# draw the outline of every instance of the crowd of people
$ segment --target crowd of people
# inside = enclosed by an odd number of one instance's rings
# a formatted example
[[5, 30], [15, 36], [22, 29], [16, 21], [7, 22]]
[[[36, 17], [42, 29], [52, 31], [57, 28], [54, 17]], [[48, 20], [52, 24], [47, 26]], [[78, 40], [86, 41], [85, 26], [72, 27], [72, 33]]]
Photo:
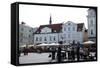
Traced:
[[[88, 53], [90, 53], [88, 48], [86, 48], [80, 47], [80, 44], [79, 43], [75, 44], [77, 45], [73, 44], [68, 47], [61, 47], [64, 45], [60, 44], [59, 46], [55, 47], [49, 48], [50, 52], [50, 55], [48, 57], [52, 59], [50, 60], [57, 60], [57, 62], [63, 62], [64, 60], [71, 61], [79, 61], [90, 60], [94, 60], [94, 57], [96, 57], [96, 52], [94, 56], [92, 56]], [[23, 53], [25, 54], [23, 55], [28, 55], [28, 51], [27, 47], [24, 47]], [[19, 50], [19, 55], [20, 57], [20, 53], [21, 53]], [[40, 52], [41, 52], [41, 51], [40, 50]]]
[[[90, 53], [89, 48], [86, 48], [80, 47], [80, 44], [75, 45], [77, 46], [71, 46], [66, 48], [62, 48], [60, 44], [60, 46], [56, 48], [52, 48], [51, 53], [51, 55], [50, 53], [52, 61], [53, 60], [57, 60], [57, 62], [62, 62], [67, 59], [67, 61], [80, 61], [91, 60], [95, 60], [96, 59], [96, 51], [94, 56], [91, 56]], [[49, 56], [49, 57], [50, 57], [50, 56]]]

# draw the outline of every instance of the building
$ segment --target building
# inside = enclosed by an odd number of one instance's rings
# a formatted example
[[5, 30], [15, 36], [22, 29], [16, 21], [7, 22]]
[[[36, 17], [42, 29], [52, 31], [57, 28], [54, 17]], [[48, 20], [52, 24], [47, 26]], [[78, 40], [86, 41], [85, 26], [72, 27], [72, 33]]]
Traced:
[[88, 9], [87, 22], [88, 20], [88, 39], [92, 41], [96, 41], [96, 13], [95, 9]]
[[37, 28], [33, 28], [27, 25], [23, 22], [20, 24], [19, 25], [19, 43], [20, 47], [22, 45], [30, 45], [34, 43], [34, 40], [33, 37], [34, 39], [33, 35], [34, 31], [35, 32]]
[[64, 43], [62, 44], [69, 44], [73, 42], [74, 40], [76, 44], [78, 42], [82, 43], [84, 39], [83, 37], [85, 30], [85, 28], [84, 23], [80, 23], [76, 24], [76, 23], [70, 21], [62, 23], [54, 24], [51, 24], [53, 22], [51, 20], [51, 16], [50, 18], [49, 24], [50, 22], [50, 24], [47, 25], [40, 25], [40, 26], [34, 34], [34, 44], [46, 43], [50, 44], [51, 43], [57, 43], [61, 41]]
[[62, 26], [62, 30], [63, 42], [67, 44], [69, 44], [73, 42], [74, 40], [76, 44], [78, 42], [82, 43], [84, 38], [83, 37], [85, 29], [84, 23], [79, 23], [77, 24], [71, 21], [67, 21], [69, 22], [65, 22]]
[[58, 40], [59, 36], [59, 35], [61, 32], [62, 26], [61, 28], [62, 24], [50, 24], [48, 25], [41, 25], [37, 30], [34, 35], [34, 44], [43, 43], [58, 43], [59, 42], [59, 38]]

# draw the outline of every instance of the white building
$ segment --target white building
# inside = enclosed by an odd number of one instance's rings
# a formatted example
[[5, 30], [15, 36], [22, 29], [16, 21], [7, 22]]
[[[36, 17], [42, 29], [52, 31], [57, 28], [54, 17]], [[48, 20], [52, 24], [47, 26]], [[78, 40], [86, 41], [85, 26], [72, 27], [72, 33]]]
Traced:
[[85, 29], [84, 23], [79, 23], [77, 24], [73, 22], [69, 21], [65, 23], [62, 25], [62, 29], [63, 39], [64, 37], [63, 42], [66, 43], [72, 43], [74, 40], [76, 44], [78, 42], [82, 43], [83, 41], [83, 36]]
[[93, 9], [88, 9], [88, 14], [87, 18], [88, 24], [88, 36], [89, 40], [94, 41], [96, 40], [96, 11]]
[[83, 41], [83, 36], [85, 29], [84, 23], [81, 23], [77, 24], [73, 22], [69, 21], [68, 22], [57, 24], [51, 24], [51, 23], [47, 25], [40, 25], [40, 26], [37, 30], [34, 35], [34, 44], [45, 43], [57, 43], [61, 41], [65, 44], [69, 44], [73, 42], [74, 41], [77, 43], [78, 42], [82, 43]]
[[23, 23], [19, 24], [19, 43], [20, 47], [22, 45], [30, 45], [34, 43], [34, 39], [32, 38], [34, 38], [33, 35], [33, 34], [36, 30], [36, 28], [33, 28], [29, 26], [22, 22]]
[[51, 24], [49, 25], [41, 25], [37, 30], [34, 35], [34, 42], [35, 44], [42, 43], [58, 43], [59, 41], [58, 37], [59, 39], [59, 35], [61, 32], [62, 26], [61, 28], [62, 24]]

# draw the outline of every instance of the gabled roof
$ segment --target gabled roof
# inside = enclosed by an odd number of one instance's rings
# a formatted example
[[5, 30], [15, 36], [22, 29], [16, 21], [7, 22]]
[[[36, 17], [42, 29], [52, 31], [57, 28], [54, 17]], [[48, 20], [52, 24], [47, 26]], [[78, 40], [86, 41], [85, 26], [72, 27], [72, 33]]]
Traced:
[[52, 32], [56, 32], [54, 31], [58, 32], [56, 33], [61, 32], [62, 27], [62, 23], [58, 23], [60, 24], [52, 24], [44, 25], [40, 25], [40, 26], [35, 33], [40, 33], [42, 28], [48, 27], [52, 29]]

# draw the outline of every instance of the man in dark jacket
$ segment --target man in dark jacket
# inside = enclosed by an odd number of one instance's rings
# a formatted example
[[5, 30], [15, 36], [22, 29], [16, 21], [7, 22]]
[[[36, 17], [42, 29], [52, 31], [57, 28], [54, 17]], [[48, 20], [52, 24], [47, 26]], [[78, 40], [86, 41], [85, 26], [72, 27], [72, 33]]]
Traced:
[[52, 60], [56, 59], [55, 58], [55, 54], [56, 52], [55, 48], [52, 48]]
[[79, 61], [80, 57], [80, 46], [79, 48], [80, 43], [78, 41], [77, 46], [77, 61]]
[[61, 62], [61, 47], [59, 45], [57, 53], [57, 61], [60, 62]]

